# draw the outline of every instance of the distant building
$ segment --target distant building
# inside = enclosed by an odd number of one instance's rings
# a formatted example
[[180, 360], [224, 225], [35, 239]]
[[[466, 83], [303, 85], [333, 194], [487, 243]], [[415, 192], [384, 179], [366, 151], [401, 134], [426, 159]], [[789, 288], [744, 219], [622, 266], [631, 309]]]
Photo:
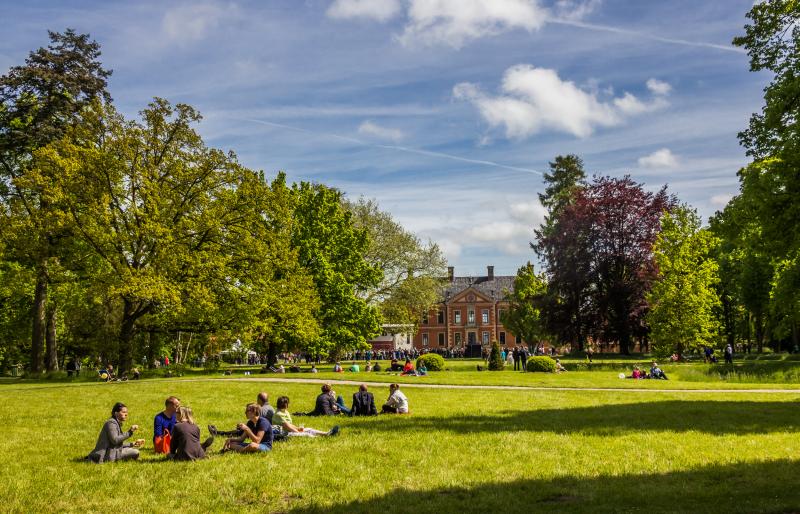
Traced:
[[455, 277], [453, 267], [448, 267], [448, 279], [442, 291], [440, 303], [424, 317], [412, 342], [416, 348], [432, 350], [448, 348], [464, 348], [468, 354], [479, 354], [481, 347], [489, 345], [493, 340], [497, 340], [501, 346], [517, 344], [518, 339], [507, 330], [500, 321], [501, 316], [508, 308], [507, 293], [513, 291], [515, 276], [494, 276], [494, 266], [487, 266], [487, 275], [478, 277]]
[[413, 325], [401, 324], [384, 324], [382, 327], [382, 335], [376, 337], [366, 342], [375, 350], [393, 351], [394, 350], [411, 350], [413, 343]]

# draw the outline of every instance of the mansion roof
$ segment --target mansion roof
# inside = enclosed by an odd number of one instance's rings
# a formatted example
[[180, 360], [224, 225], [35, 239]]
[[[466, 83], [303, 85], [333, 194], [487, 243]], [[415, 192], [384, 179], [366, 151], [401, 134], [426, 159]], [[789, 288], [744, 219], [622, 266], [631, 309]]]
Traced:
[[515, 276], [495, 276], [490, 272], [487, 276], [471, 277], [451, 277], [445, 284], [442, 291], [443, 301], [446, 303], [454, 299], [461, 293], [469, 289], [473, 289], [483, 296], [493, 301], [497, 301], [505, 299], [508, 292], [513, 291]]

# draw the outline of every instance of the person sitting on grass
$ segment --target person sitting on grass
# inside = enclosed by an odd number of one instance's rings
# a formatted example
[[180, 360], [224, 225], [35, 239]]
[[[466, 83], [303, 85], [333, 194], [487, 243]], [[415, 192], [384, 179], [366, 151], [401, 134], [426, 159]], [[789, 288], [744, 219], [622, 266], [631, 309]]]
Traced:
[[[154, 417], [154, 426], [153, 441], [157, 453], [169, 453], [169, 447], [161, 447], [158, 442], [164, 437], [171, 434], [177, 421], [176, 416], [177, 409], [180, 407], [180, 400], [174, 396], [170, 396], [165, 401], [165, 409]], [[159, 451], [160, 447], [163, 451]]]
[[275, 411], [275, 409], [269, 403], [269, 397], [267, 392], [261, 391], [257, 396], [256, 402], [260, 407], [261, 412], [261, 416], [265, 417], [268, 421], [272, 422], [272, 417]]
[[177, 422], [173, 430], [170, 448], [170, 452], [168, 458], [181, 461], [192, 461], [206, 457], [206, 450], [210, 447], [214, 440], [213, 434], [201, 444], [200, 441], [200, 429], [195, 423], [192, 410], [188, 407], [184, 406], [180, 406], [176, 413]]
[[368, 361], [365, 366], [365, 372], [372, 372], [373, 368], [372, 363]]
[[368, 391], [366, 384], [361, 384], [359, 387], [359, 391], [353, 394], [353, 400], [351, 414], [353, 416], [368, 416], [377, 415], [377, 409], [374, 400], [374, 395]]
[[293, 424], [291, 415], [288, 410], [289, 400], [288, 396], [280, 396], [277, 401], [277, 410], [273, 416], [274, 424], [280, 428], [282, 436], [287, 437], [307, 437], [334, 436], [338, 434], [340, 430], [338, 425], [333, 427], [330, 431], [326, 432], [301, 426], [297, 426]]
[[360, 365], [354, 362], [349, 368], [349, 372], [357, 373], [360, 372]]
[[400, 390], [399, 384], [394, 383], [389, 386], [390, 394], [386, 402], [382, 407], [382, 413], [407, 414], [409, 413], [408, 399]]
[[403, 371], [403, 366], [399, 363], [397, 359], [393, 358], [390, 363], [390, 371], [395, 372], [399, 372]]
[[568, 370], [561, 364], [560, 359], [557, 358], [556, 361], [556, 373], [566, 372]]
[[121, 426], [127, 420], [128, 412], [126, 405], [119, 402], [112, 407], [111, 416], [104, 424], [100, 432], [94, 449], [86, 458], [92, 462], [99, 463], [126, 460], [136, 460], [139, 456], [139, 448], [144, 443], [144, 439], [138, 439], [131, 443], [123, 442], [129, 438], [139, 429], [139, 425], [132, 425], [128, 431], [122, 432]]
[[373, 367], [373, 372], [378, 372], [382, 371], [382, 366], [381, 368], [380, 362], [376, 362]]
[[638, 366], [634, 366], [631, 377], [629, 378], [636, 379], [641, 379], [646, 378], [644, 373], [642, 372]]
[[416, 375], [416, 370], [415, 372], [414, 366], [410, 359], [406, 359], [401, 375]]
[[312, 367], [310, 371], [312, 373], [318, 373], [318, 369], [317, 369], [315, 364], [312, 364]]
[[427, 374], [427, 369], [424, 363], [422, 361], [417, 369], [417, 375], [420, 376], [426, 376]]
[[650, 371], [650, 379], [661, 379], [666, 380], [668, 379], [665, 373], [660, 369], [655, 361], [653, 361]]
[[[242, 431], [242, 435], [227, 439], [224, 444], [223, 451], [233, 451], [243, 453], [250, 453], [271, 451], [273, 440], [273, 431], [270, 422], [265, 418], [261, 416], [261, 407], [256, 403], [251, 403], [246, 406], [245, 415], [248, 419], [247, 423], [238, 423], [237, 428]], [[249, 439], [251, 443], [246, 443], [244, 439]]]
[[311, 416], [328, 416], [340, 414], [340, 410], [335, 397], [331, 394], [332, 388], [330, 384], [323, 384], [321, 388], [321, 393], [316, 398], [314, 410], [305, 414]]
[[343, 369], [340, 363], [341, 362], [336, 362], [333, 369], [333, 372], [339, 373], [343, 372]]

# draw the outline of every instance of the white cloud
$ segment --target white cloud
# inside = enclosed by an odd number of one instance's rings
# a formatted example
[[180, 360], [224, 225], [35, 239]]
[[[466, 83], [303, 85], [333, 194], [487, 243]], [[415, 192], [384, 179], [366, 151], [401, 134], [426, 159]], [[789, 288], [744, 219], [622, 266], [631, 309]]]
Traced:
[[638, 163], [640, 167], [649, 168], [675, 168], [678, 164], [678, 159], [668, 148], [662, 148], [649, 155], [639, 158]]
[[649, 90], [655, 95], [664, 96], [668, 95], [672, 91], [672, 87], [669, 83], [653, 78], [647, 80], [646, 85]]
[[358, 129], [359, 134], [373, 137], [394, 142], [400, 142], [405, 136], [402, 130], [382, 127], [368, 120], [360, 125]]
[[526, 223], [529, 226], [537, 226], [542, 224], [547, 213], [547, 209], [543, 207], [538, 200], [531, 202], [524, 202], [512, 203], [510, 206], [510, 214], [515, 220]]
[[669, 105], [665, 98], [657, 97], [647, 103], [639, 99], [630, 93], [625, 92], [623, 96], [615, 99], [613, 102], [616, 108], [622, 113], [626, 115], [632, 116], [661, 109]]
[[601, 4], [603, 0], [558, 0], [554, 6], [554, 14], [560, 19], [574, 21], [580, 21], [596, 10]]
[[400, 12], [402, 6], [400, 0], [335, 0], [330, 6], [326, 13], [329, 17], [339, 19], [362, 18], [375, 20], [381, 22], [385, 22], [392, 18]]
[[487, 95], [472, 83], [460, 83], [453, 88], [454, 98], [468, 101], [475, 105], [484, 119], [493, 127], [504, 127], [508, 138], [524, 138], [546, 129], [572, 134], [578, 137], [587, 137], [598, 127], [606, 127], [620, 124], [625, 117], [659, 109], [668, 105], [665, 99], [659, 97], [645, 103], [629, 93], [610, 102], [604, 102], [598, 99], [598, 93], [584, 90], [569, 81], [562, 80], [554, 70], [534, 67], [530, 65], [516, 65], [505, 71], [501, 88], [503, 94], [496, 96]]
[[729, 203], [733, 196], [729, 194], [718, 194], [710, 197], [710, 203], [717, 207], [725, 207]]
[[468, 236], [473, 240], [482, 242], [495, 241], [506, 241], [531, 233], [530, 227], [510, 221], [495, 221], [476, 226], [472, 228], [468, 231]]
[[182, 42], [200, 40], [206, 37], [208, 33], [217, 27], [224, 21], [236, 13], [236, 7], [231, 5], [226, 7], [218, 5], [197, 3], [183, 5], [171, 8], [165, 12], [162, 21], [162, 29], [165, 36], [172, 41]]
[[404, 45], [429, 44], [445, 44], [454, 48], [460, 48], [468, 41], [501, 33], [516, 29], [521, 29], [531, 32], [543, 26], [547, 18], [547, 10], [539, 6], [536, 0], [409, 0], [408, 22], [399, 38]]

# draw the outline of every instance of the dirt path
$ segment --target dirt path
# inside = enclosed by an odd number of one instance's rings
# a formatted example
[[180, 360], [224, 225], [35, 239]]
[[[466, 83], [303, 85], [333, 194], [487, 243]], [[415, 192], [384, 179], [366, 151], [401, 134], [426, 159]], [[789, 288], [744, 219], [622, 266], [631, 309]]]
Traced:
[[[401, 383], [401, 387], [408, 388], [455, 389], [515, 390], [520, 391], [587, 391], [610, 392], [668, 393], [742, 393], [753, 394], [757, 393], [778, 394], [793, 394], [800, 395], [800, 389], [768, 389], [764, 388], [754, 389], [655, 389], [633, 388], [598, 388], [564, 387], [526, 386], [491, 385], [466, 385]], [[271, 377], [253, 377], [249, 378], [187, 379], [183, 381], [205, 381], [209, 380], [220, 381], [289, 383], [322, 384], [327, 383], [353, 385], [357, 386], [363, 383], [371, 387], [378, 386], [388, 387], [389, 382], [378, 382], [343, 380], [308, 379], [300, 378], [295, 379]]]

